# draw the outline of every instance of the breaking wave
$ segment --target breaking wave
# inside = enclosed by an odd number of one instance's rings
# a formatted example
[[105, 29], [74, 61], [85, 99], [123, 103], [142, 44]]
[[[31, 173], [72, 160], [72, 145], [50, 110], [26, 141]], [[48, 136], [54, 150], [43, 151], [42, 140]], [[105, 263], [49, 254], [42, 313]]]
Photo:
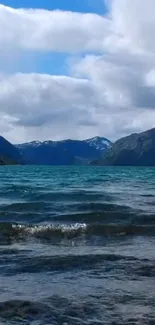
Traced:
[[24, 240], [32, 238], [37, 239], [47, 240], [60, 239], [64, 238], [69, 239], [77, 238], [83, 236], [89, 237], [91, 238], [99, 236], [132, 236], [136, 235], [141, 236], [155, 236], [155, 225], [141, 225], [123, 224], [125, 225], [119, 224], [105, 224], [101, 223], [91, 224], [82, 223], [70, 224], [49, 224], [43, 225], [45, 224], [37, 225], [39, 224], [34, 225], [5, 223], [0, 223], [0, 241], [2, 244], [4, 239], [20, 240]]

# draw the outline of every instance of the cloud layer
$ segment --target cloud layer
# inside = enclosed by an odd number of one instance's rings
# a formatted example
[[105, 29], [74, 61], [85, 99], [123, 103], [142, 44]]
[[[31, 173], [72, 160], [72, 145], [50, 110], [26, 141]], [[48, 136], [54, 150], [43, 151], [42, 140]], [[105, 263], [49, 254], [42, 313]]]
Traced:
[[[0, 54], [3, 58], [4, 67], [0, 77], [0, 100], [1, 132], [13, 142], [27, 141], [34, 138], [43, 139], [49, 138], [60, 139], [69, 137], [76, 138], [84, 138], [98, 134], [106, 136], [113, 140], [129, 133], [143, 130], [155, 126], [155, 45], [154, 41], [155, 19], [155, 0], [148, 0], [147, 3], [139, 0], [108, 0], [109, 10], [107, 16], [58, 11], [15, 9], [0, 5], [0, 28], [6, 32], [0, 34]], [[12, 53], [12, 60], [15, 60], [16, 55], [22, 55], [24, 60], [25, 53], [32, 54], [36, 52], [44, 54], [52, 51], [67, 52], [69, 57], [69, 76], [56, 76], [41, 74], [23, 74], [19, 71], [12, 75], [5, 73], [5, 64], [7, 72], [7, 61], [8, 53]]]
[[4, 50], [8, 49], [19, 50], [55, 51], [78, 52], [90, 50], [100, 50], [103, 38], [107, 36], [109, 21], [96, 14], [85, 14], [58, 10], [56, 11], [51, 11], [40, 9], [14, 9], [0, 5], [0, 30], [5, 30], [5, 33], [0, 35], [0, 47]]

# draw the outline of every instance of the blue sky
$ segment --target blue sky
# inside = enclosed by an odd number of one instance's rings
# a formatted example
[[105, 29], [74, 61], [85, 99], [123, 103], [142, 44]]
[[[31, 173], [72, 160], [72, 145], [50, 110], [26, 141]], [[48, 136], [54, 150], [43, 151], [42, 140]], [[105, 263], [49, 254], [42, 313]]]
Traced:
[[27, 8], [42, 8], [52, 10], [58, 9], [63, 10], [75, 11], [82, 12], [92, 12], [100, 14], [105, 12], [106, 9], [103, 0], [5, 0], [1, 1], [1, 3], [7, 6], [18, 8], [22, 7]]

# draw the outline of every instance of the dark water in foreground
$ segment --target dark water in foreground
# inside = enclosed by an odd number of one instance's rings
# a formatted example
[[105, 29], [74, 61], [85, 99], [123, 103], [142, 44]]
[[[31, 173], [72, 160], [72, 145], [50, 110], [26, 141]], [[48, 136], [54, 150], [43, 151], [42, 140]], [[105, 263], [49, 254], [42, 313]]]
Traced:
[[0, 167], [0, 324], [67, 325], [75, 325], [124, 324], [151, 325], [155, 324], [155, 169], [118, 168], [74, 167], [14, 167]]

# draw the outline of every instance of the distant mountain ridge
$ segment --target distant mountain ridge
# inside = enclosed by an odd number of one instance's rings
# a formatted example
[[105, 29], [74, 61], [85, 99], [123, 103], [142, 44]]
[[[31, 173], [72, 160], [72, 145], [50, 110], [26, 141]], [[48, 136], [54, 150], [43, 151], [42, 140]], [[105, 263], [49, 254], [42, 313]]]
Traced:
[[16, 164], [57, 165], [86, 165], [117, 166], [155, 166], [155, 128], [144, 132], [132, 134], [118, 140], [114, 143], [103, 137], [94, 137], [90, 139], [82, 140], [70, 140], [54, 141], [48, 140], [43, 142], [39, 141], [34, 141], [27, 143], [17, 145], [13, 145], [0, 135], [0, 165]]
[[95, 137], [84, 140], [76, 140], [70, 139], [54, 141], [53, 140], [39, 141], [39, 140], [23, 143], [14, 145], [18, 148], [23, 148], [28, 146], [37, 147], [42, 145], [46, 145], [57, 144], [69, 142], [69, 141], [74, 142], [84, 142], [97, 149], [101, 151], [108, 148], [112, 146], [112, 142], [106, 138], [97, 136]]
[[112, 145], [111, 141], [103, 137], [94, 137], [94, 138], [83, 140], [73, 140], [69, 139], [60, 141], [56, 141], [48, 140], [42, 142], [40, 141], [34, 141], [27, 143], [20, 144], [15, 146], [20, 152], [24, 159], [26, 164], [57, 165], [67, 165], [84, 164], [88, 164], [92, 159], [97, 159], [108, 150]]

